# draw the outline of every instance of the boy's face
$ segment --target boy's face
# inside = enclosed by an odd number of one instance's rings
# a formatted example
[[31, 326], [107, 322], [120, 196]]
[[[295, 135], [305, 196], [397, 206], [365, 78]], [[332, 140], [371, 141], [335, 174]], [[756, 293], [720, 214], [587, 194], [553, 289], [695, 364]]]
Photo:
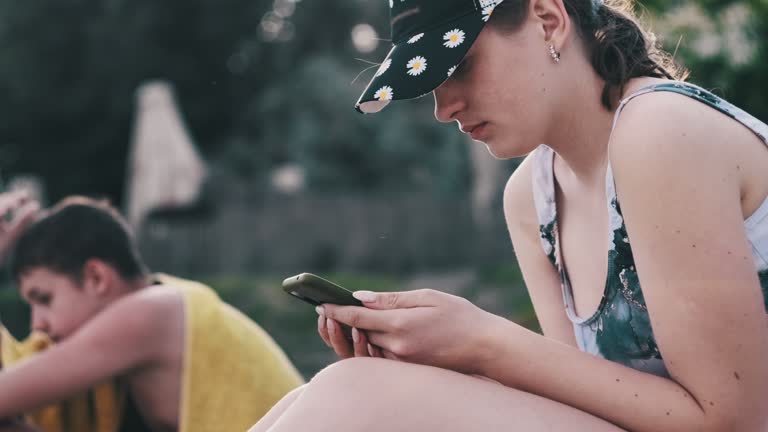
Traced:
[[106, 305], [101, 297], [91, 292], [85, 284], [77, 284], [70, 276], [41, 267], [35, 267], [21, 274], [19, 280], [20, 294], [30, 304], [32, 317], [32, 329], [45, 333], [55, 341], [61, 340], [68, 337]]

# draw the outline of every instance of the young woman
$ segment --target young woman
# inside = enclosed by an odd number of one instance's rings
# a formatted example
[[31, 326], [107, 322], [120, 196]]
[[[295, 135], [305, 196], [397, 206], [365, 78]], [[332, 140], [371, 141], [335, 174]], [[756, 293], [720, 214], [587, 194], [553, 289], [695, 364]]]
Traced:
[[[391, 101], [434, 93], [436, 118], [443, 122], [455, 122], [499, 159], [528, 155], [506, 185], [504, 206], [509, 230], [544, 335], [536, 334], [450, 295], [431, 290], [381, 294], [356, 292], [366, 307], [320, 306], [319, 333], [343, 360], [320, 372], [309, 384], [284, 398], [252, 431], [637, 431], [768, 431], [768, 333], [765, 302], [768, 280], [768, 126], [701, 88], [683, 82], [631, 16], [628, 2], [584, 0], [391, 0], [394, 47], [358, 103], [360, 112], [375, 112]], [[340, 325], [353, 327], [353, 344], [346, 341]]]

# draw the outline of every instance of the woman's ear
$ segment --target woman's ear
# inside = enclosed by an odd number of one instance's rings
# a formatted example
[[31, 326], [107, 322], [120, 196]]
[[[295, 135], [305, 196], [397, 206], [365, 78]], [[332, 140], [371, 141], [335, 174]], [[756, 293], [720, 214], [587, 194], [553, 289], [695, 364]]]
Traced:
[[564, 2], [566, 0], [530, 0], [530, 13], [535, 22], [546, 45], [553, 45], [559, 52], [565, 44], [571, 29], [571, 21], [566, 9]]
[[115, 271], [110, 265], [99, 259], [92, 258], [86, 261], [83, 267], [82, 274], [82, 286], [85, 292], [97, 296], [103, 296], [109, 293], [114, 283]]

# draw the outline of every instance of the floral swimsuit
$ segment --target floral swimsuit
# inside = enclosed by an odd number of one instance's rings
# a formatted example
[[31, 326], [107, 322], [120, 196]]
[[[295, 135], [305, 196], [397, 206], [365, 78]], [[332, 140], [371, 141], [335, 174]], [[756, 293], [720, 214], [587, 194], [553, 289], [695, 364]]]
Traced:
[[[553, 168], [554, 150], [542, 144], [532, 155], [534, 199], [538, 215], [542, 246], [549, 259], [560, 274], [563, 295], [566, 312], [573, 325], [578, 346], [581, 350], [625, 365], [635, 369], [661, 376], [669, 376], [656, 342], [635, 267], [632, 252], [616, 192], [612, 171], [609, 163], [606, 175], [606, 189], [609, 217], [608, 272], [603, 296], [597, 309], [591, 316], [583, 318], [576, 315], [572, 290], [565, 269], [561, 265]], [[614, 127], [623, 108], [631, 99], [644, 94], [661, 91], [678, 93], [700, 101], [738, 121], [751, 130], [768, 145], [768, 126], [737, 107], [699, 87], [684, 82], [668, 82], [642, 88], [621, 101], [614, 118]], [[752, 255], [759, 277], [768, 311], [768, 197], [762, 204], [744, 223], [744, 228], [752, 248]]]

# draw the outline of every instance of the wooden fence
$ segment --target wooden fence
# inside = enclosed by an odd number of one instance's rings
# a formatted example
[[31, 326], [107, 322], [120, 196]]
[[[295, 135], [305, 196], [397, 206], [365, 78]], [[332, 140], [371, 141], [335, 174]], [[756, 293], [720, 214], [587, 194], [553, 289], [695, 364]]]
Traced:
[[139, 231], [140, 249], [153, 270], [189, 275], [238, 274], [262, 272], [287, 274], [305, 271], [360, 271], [405, 273], [427, 269], [453, 268], [460, 266], [513, 262], [514, 256], [500, 208], [492, 210], [492, 217], [481, 226], [474, 223], [469, 200], [451, 200], [430, 195], [409, 193], [400, 195], [376, 196], [340, 194], [326, 195], [271, 196], [219, 203], [204, 217], [150, 217]]

